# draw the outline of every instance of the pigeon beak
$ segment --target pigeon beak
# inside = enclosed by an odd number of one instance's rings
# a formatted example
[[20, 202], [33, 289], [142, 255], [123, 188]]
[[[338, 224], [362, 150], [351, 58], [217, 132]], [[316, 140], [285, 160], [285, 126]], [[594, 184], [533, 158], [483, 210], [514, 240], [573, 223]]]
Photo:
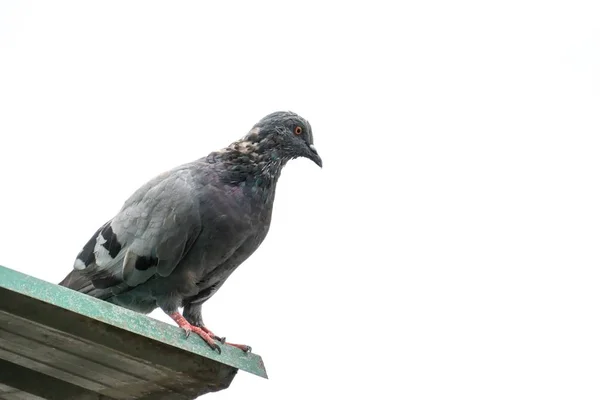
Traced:
[[320, 167], [322, 168], [322, 161], [320, 156], [319, 156], [315, 147], [313, 144], [310, 144], [309, 146], [310, 150], [310, 154], [309, 154], [308, 158], [314, 162]]

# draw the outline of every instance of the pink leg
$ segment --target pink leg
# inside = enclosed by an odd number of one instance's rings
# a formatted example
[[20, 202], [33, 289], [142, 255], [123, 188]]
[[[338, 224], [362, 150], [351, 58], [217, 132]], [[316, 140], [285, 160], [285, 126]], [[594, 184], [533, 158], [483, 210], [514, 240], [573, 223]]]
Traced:
[[186, 337], [189, 337], [190, 332], [193, 332], [197, 334], [208, 344], [211, 349], [216, 350], [220, 355], [221, 351], [220, 348], [213, 339], [214, 335], [211, 331], [206, 332], [204, 329], [195, 326], [189, 323], [178, 311], [169, 315], [177, 324], [180, 327], [186, 332]]

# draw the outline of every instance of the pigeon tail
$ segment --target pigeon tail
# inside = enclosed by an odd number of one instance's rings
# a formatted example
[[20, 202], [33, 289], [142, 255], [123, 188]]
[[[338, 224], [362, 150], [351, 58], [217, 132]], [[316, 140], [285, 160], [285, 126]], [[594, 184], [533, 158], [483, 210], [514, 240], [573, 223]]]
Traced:
[[100, 299], [105, 300], [112, 296], [113, 294], [112, 290], [108, 289], [99, 289], [95, 287], [90, 279], [84, 275], [78, 270], [73, 270], [58, 284], [68, 288]]

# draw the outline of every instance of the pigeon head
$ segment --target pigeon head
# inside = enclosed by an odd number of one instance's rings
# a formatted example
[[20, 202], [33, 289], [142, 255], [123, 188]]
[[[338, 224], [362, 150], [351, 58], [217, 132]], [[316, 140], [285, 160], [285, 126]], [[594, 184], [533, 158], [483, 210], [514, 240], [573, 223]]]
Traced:
[[310, 159], [320, 167], [322, 167], [322, 161], [313, 143], [313, 139], [312, 130], [309, 122], [300, 116], [292, 112], [279, 111], [268, 115], [263, 118], [254, 126], [245, 139], [257, 144], [257, 150], [260, 152], [268, 152], [272, 158], [280, 158], [284, 161], [300, 157], [304, 157]]
[[322, 162], [313, 143], [312, 130], [307, 120], [292, 112], [275, 112], [264, 117], [249, 131], [247, 135], [222, 150], [212, 153], [207, 157], [207, 161], [216, 165], [224, 182], [232, 184], [239, 184], [249, 187], [273, 188], [284, 166], [289, 160], [300, 157], [308, 158], [321, 167]]

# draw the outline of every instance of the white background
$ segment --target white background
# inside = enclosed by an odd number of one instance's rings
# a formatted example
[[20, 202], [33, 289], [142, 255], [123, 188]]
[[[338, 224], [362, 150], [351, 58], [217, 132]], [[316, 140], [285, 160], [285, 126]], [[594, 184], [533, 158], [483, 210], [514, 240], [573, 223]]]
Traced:
[[312, 122], [316, 146], [325, 161], [322, 171], [306, 159], [291, 162], [281, 176], [270, 234], [263, 245], [205, 306], [205, 320], [210, 329], [235, 341], [250, 344], [265, 360], [270, 380], [240, 372], [229, 389], [206, 397], [225, 399], [379, 398], [383, 399], [597, 399], [600, 395], [599, 251], [600, 235], [600, 13], [596, 1], [535, 1], [294, 2], [274, 2], [4, 1], [0, 5], [0, 264], [57, 283], [70, 271], [75, 256], [97, 227], [113, 216], [133, 190], [156, 174], [220, 148], [244, 135], [262, 116], [276, 110], [294, 110]]

